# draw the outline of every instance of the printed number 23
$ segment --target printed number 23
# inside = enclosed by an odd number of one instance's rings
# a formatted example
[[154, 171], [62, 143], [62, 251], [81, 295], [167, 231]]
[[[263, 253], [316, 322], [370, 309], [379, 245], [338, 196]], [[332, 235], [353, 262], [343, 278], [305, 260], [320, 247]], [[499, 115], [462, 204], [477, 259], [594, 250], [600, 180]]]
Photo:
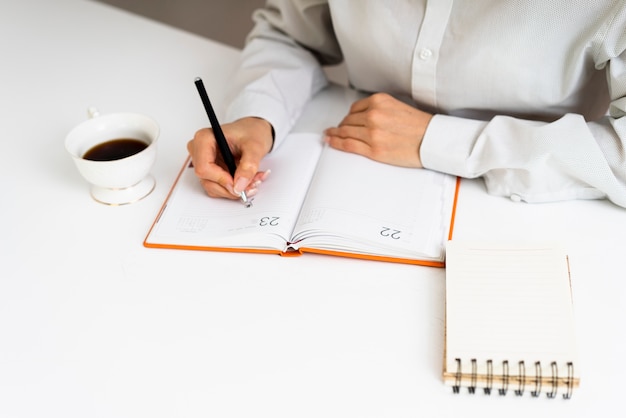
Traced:
[[393, 239], [400, 239], [401, 230], [392, 229], [387, 227], [382, 227], [382, 230], [380, 231], [380, 235], [384, 237], [389, 237]]
[[278, 220], [281, 218], [279, 217], [263, 217], [260, 219], [259, 226], [277, 226], [278, 224]]

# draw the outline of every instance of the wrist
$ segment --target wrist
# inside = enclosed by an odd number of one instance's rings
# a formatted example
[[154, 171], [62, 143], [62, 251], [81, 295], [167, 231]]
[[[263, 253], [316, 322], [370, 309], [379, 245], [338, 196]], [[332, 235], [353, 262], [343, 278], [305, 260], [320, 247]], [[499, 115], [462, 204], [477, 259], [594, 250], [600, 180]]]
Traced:
[[420, 168], [424, 167], [422, 156], [422, 146], [424, 142], [430, 123], [435, 115], [427, 113], [425, 116], [424, 120], [420, 127], [418, 134], [419, 140], [417, 146], [417, 152], [418, 164]]
[[274, 146], [275, 138], [275, 131], [273, 126], [270, 122], [263, 118], [254, 116], [242, 118], [242, 119], [253, 125], [253, 128], [255, 132], [259, 133], [259, 137], [263, 139], [267, 147], [267, 153], [271, 152]]

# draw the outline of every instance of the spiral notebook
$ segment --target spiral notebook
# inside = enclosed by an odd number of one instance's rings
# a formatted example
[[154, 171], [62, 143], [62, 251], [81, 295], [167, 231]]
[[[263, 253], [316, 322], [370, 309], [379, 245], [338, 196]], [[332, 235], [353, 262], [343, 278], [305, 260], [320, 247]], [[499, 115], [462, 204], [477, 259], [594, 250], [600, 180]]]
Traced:
[[481, 391], [486, 394], [494, 392], [504, 396], [510, 391], [519, 396], [526, 394], [536, 397], [544, 393], [551, 399], [560, 395], [568, 400], [580, 381], [575, 337], [573, 308], [568, 259], [564, 250], [556, 243], [513, 244], [469, 243], [461, 241], [448, 241], [446, 248], [446, 323], [443, 379], [445, 384], [452, 386], [454, 393], [466, 392], [472, 394]]

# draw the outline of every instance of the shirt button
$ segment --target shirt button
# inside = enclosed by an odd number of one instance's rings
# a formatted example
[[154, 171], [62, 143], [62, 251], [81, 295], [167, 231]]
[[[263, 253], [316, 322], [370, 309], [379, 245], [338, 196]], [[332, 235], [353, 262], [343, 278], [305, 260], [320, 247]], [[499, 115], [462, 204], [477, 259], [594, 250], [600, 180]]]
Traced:
[[431, 50], [427, 48], [423, 48], [420, 52], [419, 55], [420, 59], [423, 60], [427, 60], [431, 58], [433, 54]]

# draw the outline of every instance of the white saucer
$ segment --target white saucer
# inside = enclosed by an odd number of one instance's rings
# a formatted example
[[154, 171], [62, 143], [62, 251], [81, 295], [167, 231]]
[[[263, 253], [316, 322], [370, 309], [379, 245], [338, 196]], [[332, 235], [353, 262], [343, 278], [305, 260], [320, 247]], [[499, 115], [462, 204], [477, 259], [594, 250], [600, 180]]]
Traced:
[[139, 201], [149, 195], [155, 189], [156, 181], [152, 175], [148, 175], [148, 176], [135, 185], [121, 189], [106, 188], [98, 186], [91, 186], [91, 195], [93, 199], [100, 203], [113, 206], [117, 206], [129, 204]]

